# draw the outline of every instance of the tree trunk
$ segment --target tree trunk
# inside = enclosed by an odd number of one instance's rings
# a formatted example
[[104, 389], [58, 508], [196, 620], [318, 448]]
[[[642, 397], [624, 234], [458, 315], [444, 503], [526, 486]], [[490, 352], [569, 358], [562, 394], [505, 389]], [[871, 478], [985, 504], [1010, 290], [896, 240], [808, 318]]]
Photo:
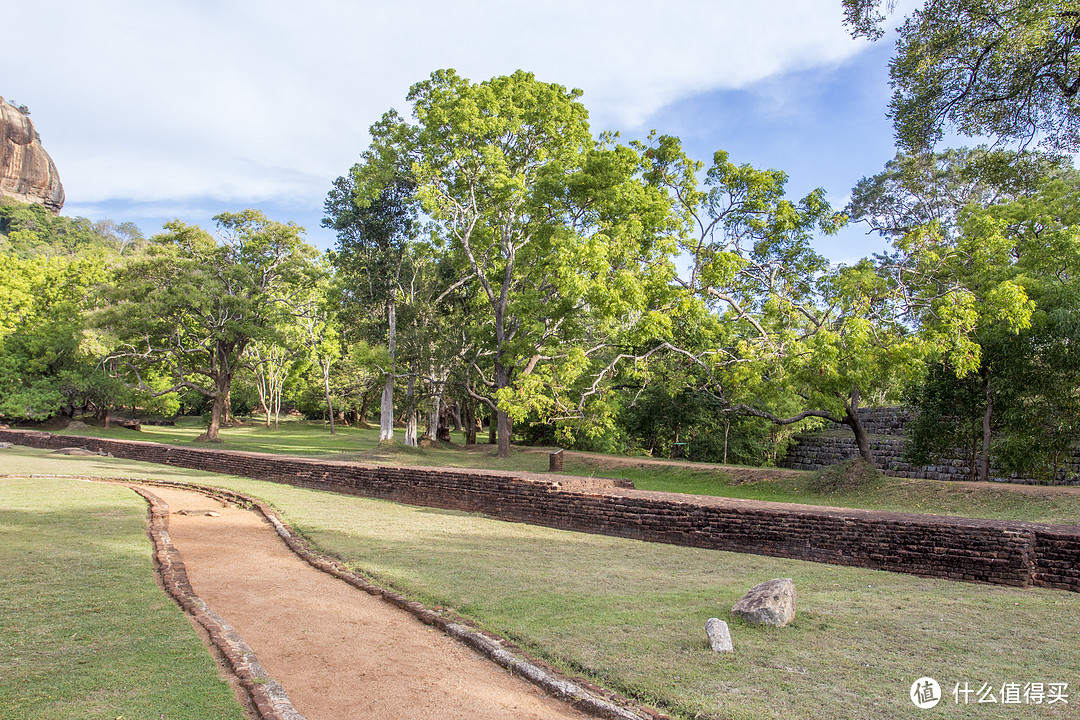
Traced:
[[730, 425], [730, 418], [725, 416], [724, 431], [723, 458], [723, 464], [728, 464], [728, 445]]
[[854, 386], [852, 391], [850, 403], [845, 403], [845, 410], [847, 423], [852, 430], [862, 458], [873, 467], [876, 467], [867, 434], [859, 416], [859, 408], [860, 392], [858, 386]]
[[990, 450], [991, 440], [991, 422], [994, 408], [994, 404], [991, 390], [988, 378], [984, 380], [984, 392], [986, 400], [986, 409], [983, 417], [982, 428], [983, 433], [982, 444], [982, 451], [979, 478], [984, 482], [988, 482], [990, 478], [990, 460], [991, 454]]
[[406, 408], [405, 446], [410, 447], [417, 447], [417, 411], [415, 399], [415, 378], [413, 374], [410, 374], [407, 385]]
[[320, 359], [320, 366], [323, 372], [324, 380], [324, 390], [327, 409], [330, 425], [330, 435], [335, 434], [335, 430], [334, 413], [330, 394], [329, 381], [329, 377], [330, 363], [328, 359], [324, 365]]
[[[497, 420], [497, 427], [498, 457], [503, 458], [509, 457], [511, 440], [512, 426], [511, 419], [504, 410], [498, 408], [496, 412]], [[510, 386], [510, 374], [508, 369], [503, 365], [498, 356], [496, 356], [495, 365], [495, 379], [496, 391]]]
[[373, 393], [369, 390], [362, 395], [361, 406], [358, 412], [357, 424], [362, 427], [366, 426], [366, 419], [370, 403], [370, 398]]
[[497, 422], [496, 415], [493, 410], [488, 417], [488, 444], [496, 444], [498, 435], [497, 428]]
[[498, 451], [498, 457], [509, 457], [512, 431], [512, 419], [505, 411], [499, 410], [497, 413], [497, 421], [498, 427], [497, 431]]
[[477, 426], [475, 414], [475, 406], [474, 401], [470, 398], [465, 401], [463, 410], [464, 414], [465, 438], [465, 442], [466, 446], [476, 444], [477, 434]]
[[[219, 432], [222, 421], [226, 411], [226, 401], [227, 395], [223, 393], [219, 389], [213, 398], [210, 422], [204, 435], [200, 439], [209, 442], [220, 442]], [[218, 385], [220, 389], [221, 382], [219, 379]]]
[[432, 405], [429, 411], [426, 435], [429, 440], [433, 443], [438, 442], [438, 431], [440, 423], [441, 405], [441, 393], [436, 393], [432, 400]]
[[462, 432], [462, 422], [461, 403], [456, 401], [451, 406], [451, 416], [453, 420], [455, 432]]
[[390, 361], [390, 367], [387, 373], [383, 389], [380, 414], [380, 442], [392, 442], [394, 435], [394, 378], [393, 374], [396, 345], [396, 307], [392, 296], [387, 303], [387, 310], [389, 331], [388, 336], [388, 346]]

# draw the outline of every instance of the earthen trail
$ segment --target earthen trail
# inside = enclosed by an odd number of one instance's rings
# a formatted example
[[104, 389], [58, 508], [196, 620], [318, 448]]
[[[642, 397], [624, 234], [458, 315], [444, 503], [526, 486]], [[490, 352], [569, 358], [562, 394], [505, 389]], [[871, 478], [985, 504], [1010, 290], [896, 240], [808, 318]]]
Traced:
[[[158, 487], [152, 491], [170, 506], [169, 536], [180, 554], [195, 592], [241, 634], [270, 675], [284, 686], [297, 710], [309, 720], [384, 719], [390, 720], [532, 718], [579, 720], [588, 717], [507, 672], [412, 616], [309, 566], [289, 551], [270, 526], [252, 511], [231, 507], [197, 493]], [[216, 517], [196, 513], [203, 511], [219, 513]]]

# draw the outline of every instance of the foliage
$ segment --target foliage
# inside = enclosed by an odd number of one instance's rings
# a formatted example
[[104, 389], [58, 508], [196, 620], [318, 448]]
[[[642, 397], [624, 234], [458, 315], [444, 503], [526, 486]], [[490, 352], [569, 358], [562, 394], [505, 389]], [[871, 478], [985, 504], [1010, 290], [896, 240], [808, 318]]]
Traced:
[[667, 199], [641, 180], [639, 155], [609, 138], [592, 139], [578, 91], [539, 81], [525, 71], [475, 84], [446, 69], [409, 90], [415, 125], [390, 112], [373, 129], [373, 157], [409, 157], [417, 195], [432, 225], [433, 246], [445, 250], [456, 272], [449, 288], [465, 285], [478, 297], [483, 311], [469, 314], [470, 353], [464, 378], [470, 394], [497, 412], [501, 453], [508, 453], [512, 419], [522, 420], [532, 411], [548, 417], [579, 411], [560, 398], [586, 371], [591, 329], [605, 326], [615, 318], [642, 315], [651, 286], [666, 283], [663, 261], [668, 251], [658, 234], [667, 221]]
[[872, 231], [892, 240], [919, 229], [934, 224], [947, 239], [957, 235], [961, 212], [968, 207], [985, 207], [1010, 202], [1035, 193], [1048, 181], [1077, 175], [1068, 157], [1029, 151], [1017, 152], [978, 147], [952, 148], [937, 152], [911, 153], [901, 151], [875, 176], [862, 178], [852, 191], [852, 197], [845, 211], [853, 222], [862, 222]]
[[870, 447], [856, 412], [862, 399], [884, 401], [902, 378], [920, 368], [921, 346], [905, 324], [896, 286], [868, 260], [851, 267], [831, 267], [810, 245], [815, 232], [834, 233], [846, 220], [832, 210], [820, 188], [796, 203], [785, 197], [786, 174], [733, 164], [725, 152], [717, 152], [701, 186], [697, 178], [702, 166], [686, 157], [677, 138], [659, 136], [644, 150], [651, 163], [649, 177], [677, 200], [683, 222], [679, 248], [691, 259], [689, 273], [677, 280], [687, 297], [682, 306], [693, 314], [715, 312], [720, 326], [708, 337], [673, 337], [675, 350], [703, 367], [706, 378], [699, 386], [713, 394], [723, 412], [761, 417], [785, 427], [815, 416], [850, 425], [864, 457], [870, 460]]
[[45, 255], [58, 256], [94, 256], [110, 260], [141, 244], [143, 240], [140, 230], [132, 223], [116, 223], [106, 220], [94, 224], [84, 218], [71, 218], [52, 214], [44, 205], [18, 203], [0, 197], [0, 251], [22, 258]]
[[[279, 337], [286, 310], [283, 302], [299, 288], [313, 282], [315, 250], [300, 240], [300, 227], [270, 221], [258, 211], [250, 210], [239, 213], [222, 213], [215, 218], [224, 237], [219, 243], [203, 230], [175, 221], [166, 225], [167, 232], [152, 238], [144, 252], [123, 266], [105, 293], [109, 304], [98, 317], [98, 322], [116, 336], [117, 348], [109, 358], [118, 375], [130, 385], [156, 396], [192, 389], [213, 401], [206, 438], [217, 441], [219, 427], [226, 414], [232, 381], [244, 363], [244, 351], [251, 342]], [[155, 374], [162, 382], [151, 381]]]
[[[940, 139], [948, 126], [969, 137], [989, 136], [1025, 144], [1039, 137], [1051, 149], [1072, 150], [1080, 149], [1080, 105], [1076, 102], [1080, 84], [1080, 5], [1074, 0], [927, 0], [910, 14], [900, 29], [897, 49], [890, 71], [894, 94], [890, 108], [900, 145], [914, 149], [928, 148]], [[855, 36], [881, 38], [884, 0], [843, 0], [847, 25]], [[888, 11], [893, 10], [894, 0], [888, 0]]]
[[[931, 297], [922, 321], [928, 331], [947, 339], [953, 349], [943, 355], [943, 364], [955, 377], [936, 371], [920, 398], [924, 413], [917, 426], [912, 456], [921, 458], [944, 452], [934, 434], [949, 429], [958, 442], [971, 441], [972, 425], [982, 417], [982, 477], [988, 477], [991, 454], [998, 472], [1032, 475], [1049, 480], [1059, 480], [1065, 458], [1071, 454], [1080, 425], [1080, 376], [1075, 349], [1078, 339], [1075, 315], [1080, 306], [1080, 285], [1074, 269], [1080, 261], [1080, 246], [1076, 233], [1080, 181], [1073, 177], [1046, 182], [1037, 193], [987, 208], [970, 208], [964, 215], [961, 234], [953, 244], [939, 242], [921, 250], [921, 256], [935, 258], [934, 279], [926, 293]], [[957, 323], [949, 319], [967, 316], [968, 331], [956, 337]], [[938, 419], [934, 415], [952, 403], [954, 409]]]

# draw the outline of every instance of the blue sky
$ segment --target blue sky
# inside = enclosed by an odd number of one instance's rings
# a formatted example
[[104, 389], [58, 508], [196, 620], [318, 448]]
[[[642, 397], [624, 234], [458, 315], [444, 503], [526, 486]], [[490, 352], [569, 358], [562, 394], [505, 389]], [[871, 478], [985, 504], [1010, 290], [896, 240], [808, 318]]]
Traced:
[[[854, 182], [878, 171], [893, 154], [891, 126], [887, 118], [889, 39], [875, 45], [850, 39], [842, 27], [840, 0], [777, 0], [755, 4], [732, 0], [543, 0], [403, 1], [313, 0], [303, 4], [273, 0], [211, 0], [165, 3], [142, 0], [54, 0], [43, 17], [40, 4], [20, 3], [5, 9], [5, 25], [41, 30], [6, 34], [2, 97], [29, 106], [45, 147], [58, 166], [68, 198], [64, 214], [136, 222], [149, 235], [174, 217], [210, 228], [213, 213], [258, 206], [275, 219], [301, 223], [314, 245], [330, 247], [334, 236], [319, 226], [323, 200], [334, 177], [345, 172], [367, 144], [367, 128], [391, 105], [405, 111], [407, 88], [437, 68], [452, 67], [475, 81], [525, 68], [544, 80], [582, 89], [594, 129], [619, 129], [625, 138], [644, 137], [651, 129], [680, 136], [690, 154], [707, 163], [716, 149], [727, 149], [733, 161], [787, 171], [792, 197], [823, 186], [834, 204], [842, 207]], [[848, 262], [883, 248], [880, 241], [854, 228], [818, 242], [819, 249], [833, 261]]]

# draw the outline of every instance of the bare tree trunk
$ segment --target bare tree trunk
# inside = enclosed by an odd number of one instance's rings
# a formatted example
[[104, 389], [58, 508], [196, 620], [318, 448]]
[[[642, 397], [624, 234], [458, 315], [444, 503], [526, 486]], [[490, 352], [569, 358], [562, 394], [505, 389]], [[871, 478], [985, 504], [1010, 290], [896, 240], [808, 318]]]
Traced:
[[988, 377], [984, 381], [984, 392], [986, 400], [986, 409], [983, 417], [982, 428], [983, 433], [982, 444], [982, 452], [979, 477], [983, 482], [988, 482], [990, 478], [990, 467], [991, 423], [994, 407], [993, 398]]
[[331, 400], [329, 384], [329, 377], [330, 363], [328, 359], [325, 364], [320, 360], [320, 366], [323, 372], [324, 382], [324, 388], [325, 398], [330, 425], [330, 434], [335, 434], [334, 412]]
[[415, 378], [413, 374], [410, 374], [408, 379], [406, 401], [407, 415], [406, 413], [405, 445], [408, 447], [417, 447], [417, 411], [415, 399]]
[[454, 424], [454, 432], [462, 432], [462, 423], [461, 402], [455, 401], [451, 406], [451, 414]]
[[393, 375], [396, 346], [396, 306], [392, 294], [387, 304], [388, 324], [389, 328], [388, 343], [390, 362], [383, 389], [380, 413], [380, 442], [392, 442], [394, 437], [394, 379]]
[[488, 417], [488, 444], [497, 444], [497, 439], [498, 435], [497, 428], [497, 421], [495, 412], [493, 410]]
[[728, 464], [728, 445], [730, 425], [730, 418], [725, 416], [724, 431], [723, 458], [723, 464]]
[[[496, 410], [497, 424], [498, 457], [502, 458], [509, 457], [510, 451], [512, 428], [512, 420], [503, 409]], [[496, 356], [495, 365], [495, 375], [496, 389], [502, 389], [510, 386], [509, 371]]]
[[370, 402], [372, 391], [368, 390], [363, 394], [357, 420], [358, 425], [362, 426], [366, 426], [366, 419]]
[[475, 407], [474, 401], [470, 398], [465, 400], [464, 407], [465, 445], [476, 445], [477, 433]]

